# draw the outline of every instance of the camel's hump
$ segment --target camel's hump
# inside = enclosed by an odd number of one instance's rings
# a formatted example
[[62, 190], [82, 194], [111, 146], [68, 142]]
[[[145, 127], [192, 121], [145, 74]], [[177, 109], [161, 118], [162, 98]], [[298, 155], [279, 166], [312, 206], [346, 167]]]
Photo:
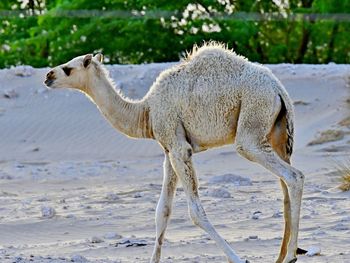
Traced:
[[235, 57], [241, 59], [246, 59], [242, 56], [238, 55], [231, 49], [230, 49], [224, 44], [216, 42], [207, 42], [209, 43], [205, 43], [201, 46], [200, 47], [196, 45], [193, 48], [191, 52], [188, 52], [186, 58], [185, 56], [185, 61], [190, 61], [198, 57], [212, 56], [215, 57], [215, 56], [220, 57]]
[[249, 62], [248, 60], [242, 56], [236, 54], [233, 50], [229, 49], [223, 44], [218, 43], [214, 42], [209, 42], [200, 47], [195, 46], [191, 52], [186, 55], [185, 62], [190, 67], [197, 67], [209, 69], [209, 68], [218, 67], [222, 69], [226, 67], [231, 70], [236, 67], [239, 67]]

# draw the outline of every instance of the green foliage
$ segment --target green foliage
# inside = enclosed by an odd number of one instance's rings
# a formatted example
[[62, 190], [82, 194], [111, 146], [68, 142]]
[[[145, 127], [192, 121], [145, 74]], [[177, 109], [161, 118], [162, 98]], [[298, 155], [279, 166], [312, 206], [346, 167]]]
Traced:
[[[265, 0], [198, 0], [194, 2], [182, 0], [173, 1], [163, 0], [154, 1], [148, 0], [103, 0], [99, 1], [81, 0], [41, 0], [31, 1], [9, 0], [0, 2], [0, 11], [11, 10], [23, 13], [10, 16], [1, 13], [0, 30], [0, 68], [21, 64], [29, 64], [37, 67], [52, 66], [63, 63], [77, 55], [96, 52], [103, 52], [109, 63], [139, 63], [176, 61], [195, 44], [200, 45], [204, 41], [215, 40], [227, 43], [228, 46], [251, 60], [266, 63], [290, 62], [295, 63], [327, 63], [331, 61], [339, 63], [350, 63], [349, 29], [350, 20], [337, 20], [327, 17], [328, 14], [350, 13], [350, 0], [339, 1], [335, 0], [289, 0], [289, 5], [277, 5], [275, 1]], [[315, 14], [325, 14], [325, 17], [307, 17], [300, 19], [295, 14]], [[256, 16], [251, 19], [247, 16], [252, 14]], [[74, 15], [70, 14], [72, 10], [76, 11]], [[95, 14], [85, 13], [89, 10]]]

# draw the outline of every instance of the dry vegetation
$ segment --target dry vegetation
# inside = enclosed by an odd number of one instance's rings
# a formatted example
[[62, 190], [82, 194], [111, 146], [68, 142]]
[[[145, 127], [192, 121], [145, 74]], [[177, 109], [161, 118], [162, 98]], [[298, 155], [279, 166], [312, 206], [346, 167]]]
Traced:
[[349, 161], [346, 163], [337, 164], [336, 171], [337, 169], [337, 173], [341, 176], [341, 185], [338, 187], [343, 191], [349, 191], [350, 189], [350, 161]]
[[[338, 187], [343, 191], [349, 191], [350, 189], [350, 163], [349, 161], [347, 165], [345, 164], [341, 165], [339, 171], [341, 173], [342, 177], [342, 182], [340, 186]], [[342, 126], [350, 127], [350, 116], [348, 116], [339, 123]], [[349, 97], [346, 101], [348, 108], [350, 105], [350, 99]], [[348, 81], [348, 87], [350, 84], [350, 75]]]
[[348, 117], [346, 117], [346, 118], [339, 122], [339, 125], [349, 127], [350, 125], [350, 116]]
[[320, 133], [317, 138], [308, 143], [309, 146], [312, 145], [322, 144], [328, 142], [340, 140], [344, 138], [344, 132], [340, 130], [327, 130]]

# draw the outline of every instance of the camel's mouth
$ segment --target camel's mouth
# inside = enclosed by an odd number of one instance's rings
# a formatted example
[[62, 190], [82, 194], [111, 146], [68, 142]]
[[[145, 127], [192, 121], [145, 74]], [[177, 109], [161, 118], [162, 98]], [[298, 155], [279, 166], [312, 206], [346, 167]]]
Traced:
[[53, 84], [54, 80], [55, 79], [46, 79], [44, 82], [47, 87], [49, 87]]

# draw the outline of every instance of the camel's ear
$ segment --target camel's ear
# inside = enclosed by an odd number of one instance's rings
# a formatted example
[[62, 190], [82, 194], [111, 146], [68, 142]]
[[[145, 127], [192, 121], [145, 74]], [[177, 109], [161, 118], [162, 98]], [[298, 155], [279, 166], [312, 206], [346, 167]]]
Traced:
[[92, 54], [88, 54], [84, 57], [83, 64], [86, 69], [90, 64], [92, 60], [92, 56], [93, 58]]
[[102, 55], [104, 54], [99, 53], [94, 56], [94, 57], [98, 62], [103, 63], [104, 56]]

